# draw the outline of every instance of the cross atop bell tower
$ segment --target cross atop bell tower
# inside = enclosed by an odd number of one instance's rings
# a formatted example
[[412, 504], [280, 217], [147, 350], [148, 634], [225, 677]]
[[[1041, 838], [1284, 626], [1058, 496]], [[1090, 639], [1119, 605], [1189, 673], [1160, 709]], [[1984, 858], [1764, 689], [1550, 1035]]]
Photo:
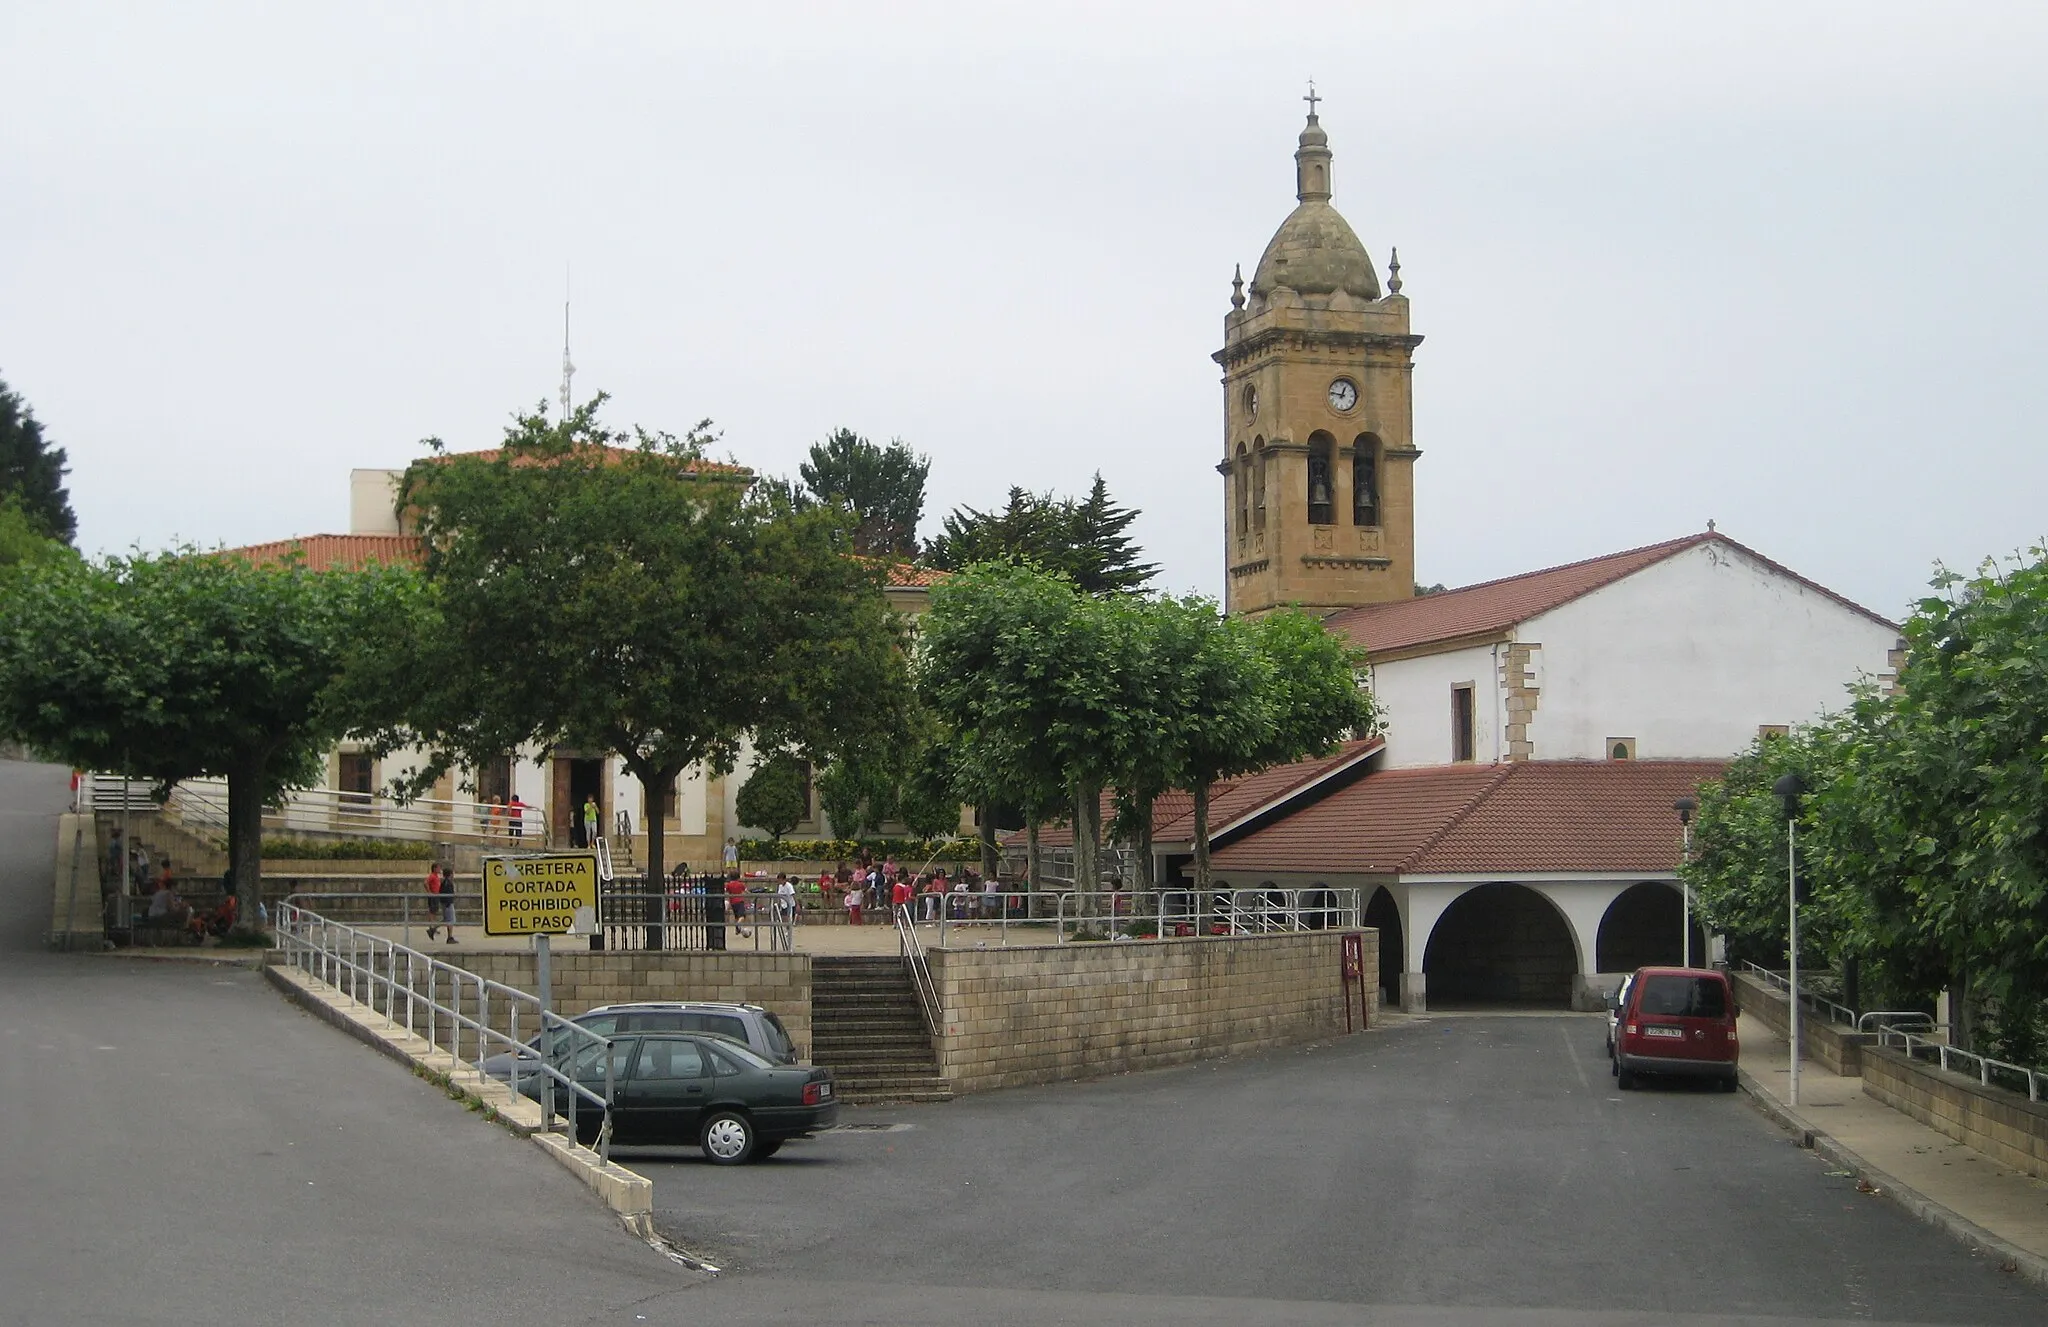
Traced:
[[1224, 457], [1216, 468], [1225, 479], [1226, 608], [1252, 615], [1290, 604], [1321, 612], [1412, 596], [1414, 584], [1413, 494], [1412, 352], [1422, 339], [1409, 331], [1409, 302], [1392, 279], [1384, 293], [1371, 259], [1345, 219], [1331, 206], [1332, 154], [1316, 110], [1321, 98], [1310, 81], [1307, 118], [1295, 152], [1298, 205], [1271, 237], [1245, 294], [1235, 292], [1225, 322], [1225, 347], [1212, 356], [1224, 371]]

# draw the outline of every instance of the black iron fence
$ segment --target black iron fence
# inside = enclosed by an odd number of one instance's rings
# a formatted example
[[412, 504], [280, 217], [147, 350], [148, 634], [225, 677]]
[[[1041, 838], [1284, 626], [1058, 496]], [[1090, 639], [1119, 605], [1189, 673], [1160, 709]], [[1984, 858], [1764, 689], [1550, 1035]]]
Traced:
[[650, 885], [645, 877], [621, 877], [601, 884], [596, 932], [591, 941], [592, 949], [629, 950], [723, 951], [736, 931], [758, 919], [749, 915], [759, 909], [763, 917], [773, 904], [773, 895], [749, 894], [730, 900], [723, 875], [671, 876], [666, 883]]

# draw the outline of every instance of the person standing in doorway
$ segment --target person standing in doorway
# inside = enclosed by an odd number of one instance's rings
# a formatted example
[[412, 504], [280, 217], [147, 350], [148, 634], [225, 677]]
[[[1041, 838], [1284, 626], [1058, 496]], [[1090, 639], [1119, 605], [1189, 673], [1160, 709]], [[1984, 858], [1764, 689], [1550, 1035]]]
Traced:
[[582, 810], [582, 822], [584, 829], [584, 847], [594, 849], [597, 845], [601, 832], [601, 814], [595, 796], [591, 795], [586, 797]]

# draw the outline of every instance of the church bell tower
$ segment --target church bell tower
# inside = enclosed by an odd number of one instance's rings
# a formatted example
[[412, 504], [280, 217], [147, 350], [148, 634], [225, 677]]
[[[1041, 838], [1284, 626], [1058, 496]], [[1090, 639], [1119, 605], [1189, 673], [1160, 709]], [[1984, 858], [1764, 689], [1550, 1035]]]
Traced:
[[1216, 468], [1225, 478], [1226, 609], [1252, 615], [1289, 604], [1320, 612], [1411, 597], [1414, 585], [1413, 466], [1411, 379], [1413, 349], [1423, 340], [1409, 331], [1409, 302], [1401, 293], [1398, 256], [1391, 258], [1384, 294], [1368, 253], [1330, 201], [1332, 157], [1310, 88], [1309, 113], [1295, 153], [1298, 205], [1269, 241], [1247, 291], [1238, 272], [1225, 325], [1225, 346], [1212, 357], [1223, 368], [1225, 456]]

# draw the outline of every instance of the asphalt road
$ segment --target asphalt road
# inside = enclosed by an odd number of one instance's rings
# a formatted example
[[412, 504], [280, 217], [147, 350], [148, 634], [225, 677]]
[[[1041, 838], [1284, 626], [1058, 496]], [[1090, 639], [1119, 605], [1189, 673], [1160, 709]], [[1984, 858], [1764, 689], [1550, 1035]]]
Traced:
[[1342, 1321], [1360, 1305], [1420, 1307], [1385, 1321], [1685, 1321], [1688, 1314], [1726, 1314], [1739, 1321], [1833, 1319], [1993, 1324], [2048, 1322], [2048, 1299], [1880, 1199], [1864, 1196], [1758, 1115], [1743, 1097], [1689, 1084], [1622, 1095], [1609, 1078], [1597, 1016], [1443, 1017], [1328, 1044], [1105, 1081], [985, 1095], [945, 1106], [848, 1113], [857, 1125], [908, 1125], [898, 1131], [854, 1130], [795, 1145], [757, 1167], [720, 1170], [693, 1159], [627, 1163], [655, 1176], [659, 1219], [678, 1242], [731, 1269], [703, 1298], [723, 1302], [752, 1283], [810, 1281], [820, 1310], [881, 1297], [873, 1322], [906, 1321], [918, 1288], [945, 1287], [951, 1303], [1073, 1313], [1073, 1321]]
[[1866, 1321], [2001, 1324], [2048, 1322], [2048, 1299], [1837, 1177], [1734, 1097], [1698, 1090], [1614, 1093], [1590, 1017], [1442, 1018], [1318, 1046], [1091, 1083], [986, 1095], [936, 1107], [846, 1112], [847, 1129], [751, 1167], [715, 1169], [690, 1154], [626, 1158], [656, 1179], [659, 1218], [678, 1243], [725, 1268], [707, 1280], [633, 1241], [566, 1173], [383, 1058], [291, 1008], [246, 971], [39, 952], [63, 771], [0, 763], [0, 1323], [857, 1323], [1412, 1324], [1416, 1326]]
[[471, 1116], [426, 1082], [282, 1001], [256, 974], [237, 968], [41, 953], [57, 815], [68, 796], [66, 771], [0, 761], [0, 1324], [495, 1323], [511, 1320], [586, 1323], [642, 1322], [640, 1302], [694, 1283], [697, 1276], [624, 1234], [608, 1210], [535, 1147]]

